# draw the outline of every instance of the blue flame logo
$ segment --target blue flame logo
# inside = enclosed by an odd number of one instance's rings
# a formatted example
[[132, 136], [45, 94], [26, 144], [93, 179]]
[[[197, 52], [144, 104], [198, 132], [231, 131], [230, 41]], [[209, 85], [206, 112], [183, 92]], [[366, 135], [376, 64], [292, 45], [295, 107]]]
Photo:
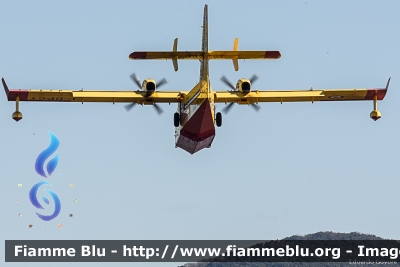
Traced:
[[[45, 161], [59, 148], [60, 142], [58, 138], [51, 132], [49, 132], [50, 138], [50, 143], [47, 149], [43, 150], [38, 156], [36, 160], [35, 167], [36, 172], [43, 177], [47, 178], [44, 169]], [[58, 195], [51, 190], [45, 190], [51, 197], [53, 201], [55, 206], [54, 211], [51, 215], [43, 215], [36, 212], [37, 216], [41, 219], [45, 221], [49, 221], [57, 217], [61, 210], [61, 203]], [[45, 209], [39, 202], [37, 195], [40, 186], [45, 185], [51, 186], [50, 182], [45, 181], [41, 181], [32, 187], [29, 193], [29, 197], [32, 205], [39, 209]], [[48, 162], [46, 168], [49, 177], [53, 173], [56, 168], [58, 164], [59, 158], [58, 154]], [[42, 196], [42, 200], [47, 204], [51, 204], [49, 200], [46, 196]]]
[[[53, 219], [58, 216], [61, 210], [61, 203], [59, 197], [53, 191], [49, 190], [44, 190], [52, 197], [54, 204], [55, 202], [55, 209], [53, 213], [53, 214], [46, 216], [48, 215], [42, 215], [36, 212], [37, 216], [41, 219], [45, 221], [49, 221]], [[51, 186], [51, 184], [45, 180], [34, 185], [31, 189], [29, 193], [29, 197], [32, 204], [34, 206], [39, 209], [44, 209], [42, 205], [39, 202], [37, 198], [37, 192], [40, 186], [44, 185], [48, 185]], [[42, 198], [46, 204], [50, 203], [47, 197], [43, 196]]]
[[[44, 164], [47, 159], [57, 150], [60, 144], [60, 142], [58, 138], [51, 132], [49, 132], [50, 138], [50, 143], [47, 149], [43, 150], [38, 156], [35, 165], [35, 169], [38, 174], [46, 178], [48, 178], [47, 177], [44, 171]], [[57, 154], [54, 158], [49, 161], [47, 165], [47, 170], [49, 177], [53, 172], [58, 164], [59, 159], [59, 155]]]

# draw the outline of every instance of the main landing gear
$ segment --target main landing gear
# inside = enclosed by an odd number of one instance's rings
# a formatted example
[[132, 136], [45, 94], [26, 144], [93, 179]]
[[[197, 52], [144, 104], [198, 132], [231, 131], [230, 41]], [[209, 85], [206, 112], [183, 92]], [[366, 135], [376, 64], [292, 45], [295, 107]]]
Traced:
[[180, 115], [177, 111], [175, 114], [174, 112], [174, 125], [175, 127], [179, 127], [180, 123]]
[[222, 115], [219, 111], [217, 114], [216, 112], [216, 123], [217, 127], [221, 127], [222, 125]]

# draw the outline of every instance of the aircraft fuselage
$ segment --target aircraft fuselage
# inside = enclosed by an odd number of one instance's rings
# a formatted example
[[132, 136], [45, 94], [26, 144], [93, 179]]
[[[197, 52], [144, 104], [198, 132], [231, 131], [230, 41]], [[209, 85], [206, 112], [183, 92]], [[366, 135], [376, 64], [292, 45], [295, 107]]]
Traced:
[[207, 6], [206, 4], [204, 9], [203, 24], [202, 47], [203, 56], [200, 62], [200, 81], [189, 93], [188, 98], [181, 104], [179, 104], [177, 111], [180, 115], [180, 125], [175, 128], [175, 137], [176, 147], [179, 147], [192, 154], [193, 154], [204, 148], [210, 148], [215, 136], [215, 128], [214, 124], [215, 120], [215, 107], [214, 100], [212, 96], [212, 91], [209, 79], [208, 41], [208, 15]]

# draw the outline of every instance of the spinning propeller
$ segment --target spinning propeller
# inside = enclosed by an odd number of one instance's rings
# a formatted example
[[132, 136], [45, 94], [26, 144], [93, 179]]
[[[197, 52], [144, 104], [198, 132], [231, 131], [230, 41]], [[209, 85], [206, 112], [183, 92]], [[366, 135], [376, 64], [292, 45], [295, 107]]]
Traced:
[[[163, 78], [157, 83], [149, 79], [146, 79], [142, 84], [139, 79], [135, 73], [134, 73], [130, 75], [130, 77], [140, 90], [144, 90], [146, 93], [145, 97], [147, 98], [151, 96], [155, 91], [157, 85], [157, 88], [162, 86], [166, 84], [167, 80]], [[155, 103], [153, 103], [153, 106], [158, 114], [160, 115], [163, 113], [163, 109], [158, 105]], [[138, 103], [134, 102], [125, 106], [126, 111], [129, 111]]]
[[[250, 92], [251, 88], [251, 84], [252, 84], [259, 79], [257, 75], [255, 73], [247, 82], [246, 79], [240, 79], [238, 82], [236, 87], [223, 75], [220, 79], [220, 80], [234, 91], [243, 91], [241, 92], [246, 93]], [[236, 102], [231, 102], [221, 111], [225, 114], [229, 113], [229, 112], [235, 103]], [[260, 106], [254, 103], [251, 104], [251, 108], [252, 107], [258, 112], [261, 108]]]

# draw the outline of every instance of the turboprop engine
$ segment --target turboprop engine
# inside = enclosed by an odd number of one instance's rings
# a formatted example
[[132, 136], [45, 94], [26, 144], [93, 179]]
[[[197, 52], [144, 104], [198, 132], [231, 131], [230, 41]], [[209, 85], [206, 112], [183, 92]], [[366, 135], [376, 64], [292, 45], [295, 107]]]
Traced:
[[153, 94], [156, 90], [157, 86], [158, 83], [158, 87], [160, 87], [168, 82], [167, 81], [165, 78], [162, 78], [157, 84], [154, 79], [148, 78], [144, 80], [142, 84], [141, 84], [139, 79], [135, 73], [133, 73], [130, 77], [135, 84], [137, 85], [137, 87], [147, 93], [146, 95], [149, 96]]
[[[133, 73], [130, 77], [135, 84], [137, 85], [138, 89], [145, 92], [145, 98], [151, 98], [151, 95], [155, 92], [157, 87], [157, 83], [152, 79], [148, 78], [144, 80], [142, 84], [141, 84], [139, 79], [135, 73]], [[152, 104], [158, 114], [160, 115], [164, 112], [163, 111], [160, 106], [155, 103]], [[130, 111], [137, 103], [134, 102], [125, 106], [126, 111]], [[167, 79], [163, 78], [158, 82], [158, 87], [159, 87], [167, 83]]]
[[251, 90], [251, 86], [257, 79], [258, 81], [258, 76], [254, 74], [250, 79], [244, 78], [242, 78], [237, 81], [236, 87], [234, 87], [232, 83], [224, 76], [223, 76], [220, 78], [223, 83], [224, 83], [235, 91], [239, 91], [243, 93], [249, 93]]
[[156, 90], [156, 84], [155, 80], [148, 78], [149, 79], [145, 79], [142, 84], [142, 90], [148, 93], [148, 95], [152, 95]]
[[[258, 76], [254, 74], [250, 79], [244, 78], [239, 79], [237, 82], [236, 87], [223, 75], [220, 79], [220, 80], [234, 91], [238, 91], [242, 93], [247, 94], [252, 91], [251, 90], [251, 84], [258, 80]], [[226, 114], [228, 113], [235, 103], [236, 102], [231, 102], [221, 111]], [[251, 103], [250, 106], [254, 108], [257, 112], [261, 109], [260, 108], [256, 103]]]
[[249, 79], [243, 78], [241, 79], [239, 79], [236, 85], [236, 90], [245, 93], [249, 93], [251, 89], [251, 83]]

